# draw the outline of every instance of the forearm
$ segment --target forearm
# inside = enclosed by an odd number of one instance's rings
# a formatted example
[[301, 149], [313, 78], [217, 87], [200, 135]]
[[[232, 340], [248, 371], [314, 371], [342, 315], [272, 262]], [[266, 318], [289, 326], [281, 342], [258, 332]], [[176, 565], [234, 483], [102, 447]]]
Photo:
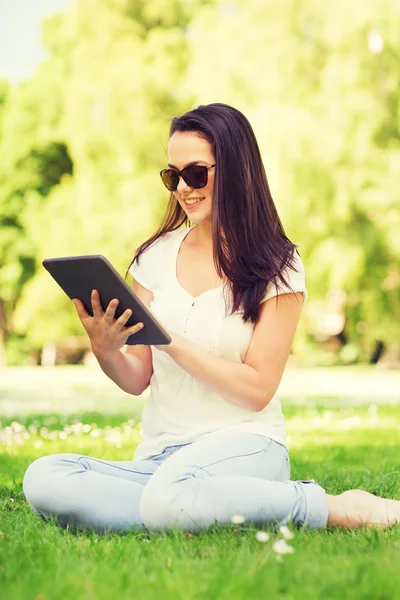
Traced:
[[140, 359], [135, 356], [126, 354], [119, 350], [106, 357], [94, 354], [103, 372], [124, 391], [130, 394], [137, 396], [141, 394], [145, 386], [143, 379], [143, 367]]
[[186, 338], [173, 333], [173, 340], [171, 344], [158, 347], [168, 354], [187, 372], [203, 384], [209, 387], [227, 400], [253, 411], [259, 411], [267, 405], [269, 391], [262, 389], [260, 374], [248, 365], [222, 358], [203, 349]]

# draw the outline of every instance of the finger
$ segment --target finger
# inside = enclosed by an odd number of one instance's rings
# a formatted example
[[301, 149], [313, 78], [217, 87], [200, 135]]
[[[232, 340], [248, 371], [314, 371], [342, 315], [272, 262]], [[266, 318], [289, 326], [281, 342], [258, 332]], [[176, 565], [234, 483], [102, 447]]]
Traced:
[[91, 318], [91, 316], [86, 310], [83, 304], [79, 299], [75, 298], [72, 301], [75, 307], [79, 317], [81, 320], [89, 318]]
[[104, 315], [103, 310], [100, 300], [100, 295], [98, 291], [99, 290], [92, 290], [91, 297], [91, 301], [93, 313], [93, 317], [100, 318]]
[[104, 314], [104, 319], [107, 324], [112, 324], [115, 316], [116, 309], [119, 303], [119, 300], [115, 299], [113, 299], [108, 305]]
[[115, 325], [116, 331], [119, 332], [124, 328], [132, 313], [132, 309], [128, 309], [124, 311], [124, 313], [116, 320]]
[[138, 333], [144, 326], [144, 324], [140, 322], [133, 326], [126, 328], [122, 331], [118, 337], [121, 339], [122, 338], [127, 338], [131, 335]]

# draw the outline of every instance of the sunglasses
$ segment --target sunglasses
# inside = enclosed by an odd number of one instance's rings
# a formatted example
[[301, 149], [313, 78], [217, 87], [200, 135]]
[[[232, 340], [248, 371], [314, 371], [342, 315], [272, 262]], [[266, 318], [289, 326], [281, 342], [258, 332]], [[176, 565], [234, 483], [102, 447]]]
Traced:
[[165, 169], [160, 172], [161, 179], [166, 188], [170, 191], [176, 191], [179, 183], [179, 178], [182, 177], [182, 178], [188, 186], [194, 189], [199, 189], [205, 187], [208, 181], [208, 170], [216, 166], [215, 164], [209, 167], [200, 165], [193, 165], [185, 167], [184, 169], [180, 171], [170, 168]]

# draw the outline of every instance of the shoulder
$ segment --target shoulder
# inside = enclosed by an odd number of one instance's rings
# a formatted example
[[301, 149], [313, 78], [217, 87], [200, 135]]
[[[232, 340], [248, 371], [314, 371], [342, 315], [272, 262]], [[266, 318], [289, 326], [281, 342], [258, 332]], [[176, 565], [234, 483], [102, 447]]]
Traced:
[[289, 278], [295, 278], [298, 273], [304, 275], [305, 273], [305, 268], [304, 263], [297, 250], [294, 250], [291, 260], [291, 266], [287, 266], [283, 271], [283, 273], [288, 275]]
[[147, 260], [150, 257], [163, 254], [167, 248], [172, 246], [175, 241], [182, 235], [182, 229], [178, 229], [176, 230], [170, 231], [164, 234], [151, 243], [140, 255], [139, 260], [140, 262], [142, 259], [145, 255]]
[[277, 287], [273, 281], [268, 284], [265, 296], [262, 301], [263, 302], [274, 296], [287, 293], [304, 292], [304, 304], [307, 300], [308, 295], [306, 283], [305, 267], [303, 261], [298, 252], [294, 250], [291, 260], [291, 266], [288, 265], [282, 270], [281, 274], [277, 279]]
[[152, 291], [156, 289], [162, 277], [163, 272], [167, 267], [170, 251], [182, 234], [182, 229], [178, 229], [166, 233], [155, 240], [144, 250], [140, 254], [132, 263], [128, 271], [133, 277], [137, 281], [144, 287]]

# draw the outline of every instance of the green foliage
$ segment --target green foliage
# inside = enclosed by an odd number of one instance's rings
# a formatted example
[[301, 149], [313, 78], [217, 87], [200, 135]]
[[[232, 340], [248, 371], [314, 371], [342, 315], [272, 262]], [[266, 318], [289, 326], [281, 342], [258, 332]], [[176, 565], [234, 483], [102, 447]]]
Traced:
[[[167, 200], [157, 174], [165, 163], [169, 120], [200, 103], [220, 101], [232, 104], [247, 114], [259, 141], [275, 201], [289, 237], [295, 242], [306, 265], [309, 299], [293, 349], [301, 357], [311, 356], [309, 343], [330, 341], [328, 319], [344, 316], [345, 328], [341, 335], [348, 345], [329, 359], [337, 362], [369, 361], [378, 340], [393, 348], [400, 338], [400, 229], [399, 194], [396, 183], [400, 166], [399, 38], [400, 16], [395, 0], [338, 2], [327, 5], [313, 0], [260, 1], [184, 0], [85, 0], [73, 4], [67, 13], [50, 18], [43, 26], [43, 40], [50, 54], [31, 79], [12, 88], [0, 83], [0, 297], [6, 304], [5, 333], [16, 331], [35, 347], [77, 331], [76, 316], [40, 265], [43, 258], [65, 254], [104, 253], [123, 274], [136, 246], [154, 231]], [[51, 320], [42, 305], [44, 289], [53, 309]]]
[[[72, 173], [72, 164], [66, 145], [60, 140], [58, 128], [62, 112], [61, 103], [61, 91], [65, 73], [65, 60], [60, 51], [41, 66], [32, 78], [1, 93], [0, 112], [0, 154], [2, 158], [0, 165], [0, 302], [5, 308], [5, 319], [0, 324], [0, 339], [5, 343], [10, 335], [13, 340], [11, 354], [15, 356], [15, 342], [19, 338], [13, 334], [15, 326], [13, 321], [15, 309], [27, 283], [35, 274], [38, 247], [35, 243], [34, 233], [40, 217], [40, 210], [52, 188], [58, 184], [64, 174]], [[51, 20], [54, 33], [61, 34], [61, 17], [56, 17]]]
[[[368, 360], [376, 340], [382, 340], [388, 345], [397, 344], [400, 336], [400, 229], [399, 194], [396, 183], [396, 174], [400, 166], [400, 96], [398, 88], [400, 48], [398, 35], [400, 14], [394, 0], [377, 3], [358, 0], [350, 5], [343, 1], [327, 5], [311, 0], [275, 4], [256, 0], [239, 1], [231, 3], [201, 10], [191, 25], [192, 58], [185, 89], [193, 90], [197, 79], [204, 83], [193, 104], [221, 99], [243, 109], [255, 126], [280, 214], [289, 237], [297, 243], [306, 266], [310, 300], [304, 312], [305, 328], [295, 344], [304, 348], [305, 339], [318, 333], [316, 322], [331, 310], [330, 299], [332, 292], [339, 292], [342, 299], [333, 310], [346, 316], [345, 336], [357, 346], [359, 360]], [[383, 37], [383, 52], [375, 54], [369, 45], [371, 30]], [[207, 34], [207, 45], [200, 44]]]

